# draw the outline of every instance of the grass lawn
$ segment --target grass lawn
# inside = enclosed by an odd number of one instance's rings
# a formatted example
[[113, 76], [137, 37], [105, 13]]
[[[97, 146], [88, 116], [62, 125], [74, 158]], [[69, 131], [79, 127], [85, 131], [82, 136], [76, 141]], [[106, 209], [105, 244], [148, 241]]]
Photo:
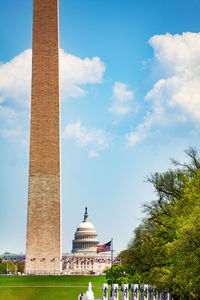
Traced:
[[30, 300], [35, 299], [40, 300], [51, 300], [56, 299], [77, 300], [79, 294], [86, 291], [89, 282], [92, 281], [93, 290], [96, 298], [102, 298], [102, 284], [106, 283], [105, 276], [0, 276], [0, 300]]

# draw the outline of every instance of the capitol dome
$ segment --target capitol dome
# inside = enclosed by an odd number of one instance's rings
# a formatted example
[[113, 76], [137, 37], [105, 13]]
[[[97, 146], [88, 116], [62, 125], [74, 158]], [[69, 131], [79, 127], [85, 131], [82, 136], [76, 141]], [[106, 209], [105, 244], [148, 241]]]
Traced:
[[72, 249], [72, 253], [96, 253], [97, 246], [99, 243], [98, 238], [94, 225], [90, 222], [88, 220], [87, 206], [85, 209], [84, 219], [83, 222], [79, 224], [75, 233], [75, 237], [73, 241]]

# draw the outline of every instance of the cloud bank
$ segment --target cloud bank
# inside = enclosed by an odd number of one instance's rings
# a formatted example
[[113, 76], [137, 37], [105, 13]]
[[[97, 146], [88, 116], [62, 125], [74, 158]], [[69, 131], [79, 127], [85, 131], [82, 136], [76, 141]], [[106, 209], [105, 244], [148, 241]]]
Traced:
[[[31, 78], [32, 56], [32, 49], [28, 49], [23, 52], [8, 62], [0, 64], [0, 114], [1, 128], [0, 134], [5, 137], [5, 136], [10, 137], [11, 135], [16, 136], [16, 132], [17, 120], [16, 116], [27, 109], [30, 104], [31, 94]], [[69, 97], [77, 97], [85, 95], [86, 91], [83, 86], [90, 84], [100, 83], [103, 81], [103, 77], [105, 70], [105, 65], [99, 57], [87, 58], [82, 59], [73, 55], [67, 54], [64, 50], [60, 49], [60, 78], [61, 98], [65, 99]], [[10, 128], [10, 123], [16, 121], [16, 125]]]
[[78, 57], [68, 54], [61, 49], [60, 52], [60, 73], [61, 95], [63, 98], [72, 97], [76, 97], [85, 95], [85, 90], [80, 86], [89, 84], [100, 83], [103, 81], [103, 75], [105, 71], [105, 64], [101, 61], [99, 57], [94, 57], [91, 59], [88, 58], [82, 59]]
[[31, 70], [32, 50], [28, 49], [19, 55], [14, 58], [10, 61], [0, 65], [0, 91], [1, 103], [8, 99], [14, 101], [23, 106], [28, 104], [30, 100], [31, 82]]
[[155, 57], [162, 67], [169, 71], [170, 69], [171, 76], [165, 79], [158, 80], [151, 91], [149, 91], [146, 97], [148, 99], [157, 99], [164, 102], [171, 107], [177, 107], [182, 110], [185, 114], [189, 115], [199, 121], [200, 121], [200, 53], [200, 33], [192, 33], [188, 32], [181, 35], [177, 34], [173, 36], [170, 34], [159, 36], [153, 36], [148, 43], [154, 48]]
[[[99, 57], [94, 57], [91, 59], [87, 58], [83, 59], [66, 53], [64, 50], [60, 49], [60, 74], [61, 96], [63, 98], [83, 96], [86, 92], [81, 86], [89, 84], [101, 83], [103, 79], [103, 75], [105, 71], [105, 64], [101, 61]], [[4, 101], [9, 98], [17, 102], [22, 105], [27, 105], [30, 101], [31, 81], [32, 49], [28, 49], [8, 62], [0, 64], [0, 103]]]
[[147, 112], [143, 122], [140, 124], [131, 132], [126, 136], [127, 140], [127, 146], [129, 147], [133, 146], [138, 142], [145, 138], [155, 124], [161, 123], [167, 119], [172, 121], [172, 117], [175, 120], [191, 120], [198, 123], [200, 122], [200, 50], [200, 33], [195, 33], [187, 32], [187, 33], [172, 35], [168, 33], [164, 35], [155, 35], [148, 41], [154, 50], [153, 67], [158, 67], [162, 73], [162, 77], [158, 79], [151, 90], [146, 95], [145, 99], [152, 103], [152, 110]]

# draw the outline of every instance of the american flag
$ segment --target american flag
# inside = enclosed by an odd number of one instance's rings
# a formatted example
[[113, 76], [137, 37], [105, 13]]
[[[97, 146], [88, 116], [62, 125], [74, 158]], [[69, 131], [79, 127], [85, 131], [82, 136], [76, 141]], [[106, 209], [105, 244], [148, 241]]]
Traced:
[[111, 251], [111, 241], [109, 241], [109, 242], [102, 245], [98, 245], [97, 248], [97, 253], [103, 252], [107, 252]]
[[45, 262], [45, 258], [41, 258], [40, 261], [41, 262]]
[[30, 261], [32, 262], [36, 261], [36, 258], [31, 258]]
[[55, 262], [55, 258], [54, 258], [50, 260], [52, 261], [50, 262]]

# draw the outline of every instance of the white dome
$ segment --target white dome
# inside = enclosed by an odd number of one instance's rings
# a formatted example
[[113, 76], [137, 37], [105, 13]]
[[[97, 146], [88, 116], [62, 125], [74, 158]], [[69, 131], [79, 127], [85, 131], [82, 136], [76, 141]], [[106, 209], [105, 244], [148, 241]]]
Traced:
[[77, 231], [94, 231], [96, 232], [94, 225], [90, 222], [89, 221], [85, 222], [83, 220], [82, 224], [81, 222], [77, 228]]
[[85, 210], [84, 218], [83, 222], [79, 224], [75, 233], [75, 237], [73, 241], [72, 252], [72, 253], [81, 252], [81, 253], [96, 252], [97, 245], [99, 244], [98, 238], [94, 225], [90, 222], [88, 221], [87, 206]]

